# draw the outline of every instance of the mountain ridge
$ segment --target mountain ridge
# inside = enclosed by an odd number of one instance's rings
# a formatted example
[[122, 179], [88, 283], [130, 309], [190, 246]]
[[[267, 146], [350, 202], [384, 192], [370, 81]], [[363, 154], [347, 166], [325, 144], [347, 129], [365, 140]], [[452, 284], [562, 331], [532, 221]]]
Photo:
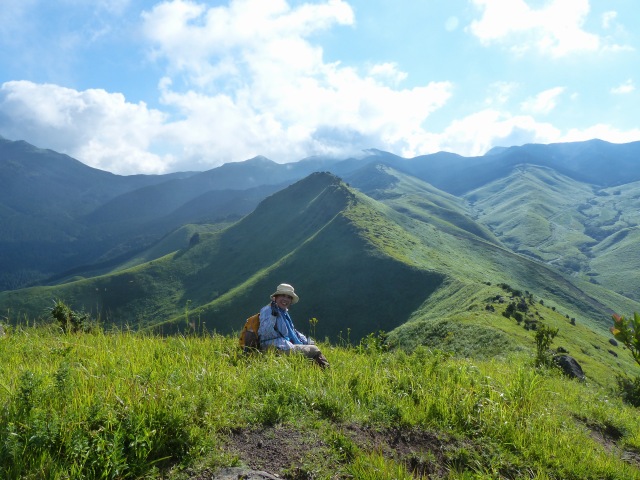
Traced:
[[[380, 249], [380, 230], [385, 234], [391, 229], [383, 223], [379, 228], [363, 227], [363, 217], [380, 222], [379, 214], [365, 206], [367, 200], [346, 187], [337, 177], [327, 173], [316, 173], [265, 199], [253, 212], [229, 227], [202, 239], [196, 245], [134, 268], [108, 276], [76, 281], [56, 287], [35, 287], [30, 289], [31, 303], [11, 303], [20, 297], [20, 292], [0, 292], [0, 303], [14, 311], [29, 307], [32, 313], [44, 308], [47, 296], [62, 296], [71, 303], [88, 309], [97, 302], [103, 315], [114, 316], [120, 322], [134, 322], [140, 318], [169, 318], [166, 322], [143, 322], [140, 326], [173, 331], [184, 322], [183, 306], [189, 304], [190, 316], [198, 316], [208, 328], [227, 332], [237, 328], [237, 316], [249, 315], [251, 310], [268, 301], [268, 293], [276, 278], [287, 278], [301, 291], [313, 291], [316, 297], [330, 299], [331, 303], [322, 303], [300, 309], [302, 315], [321, 315], [331, 336], [336, 340], [343, 316], [348, 314], [350, 331], [356, 339], [366, 335], [370, 328], [396, 326], [405, 321], [416, 304], [441, 276], [406, 265]], [[377, 288], [383, 286], [381, 279], [371, 273], [377, 263], [384, 276], [413, 278], [403, 292], [388, 293], [392, 306], [384, 307], [363, 298], [377, 295]], [[172, 292], [169, 304], [149, 305], [149, 298], [163, 298], [161, 292]], [[397, 307], [406, 291], [416, 290], [411, 301], [404, 299], [402, 308]], [[359, 294], [349, 293], [348, 286], [357, 278]], [[392, 322], [379, 315], [384, 309], [394, 313]], [[339, 241], [339, 249], [333, 247]]]
[[[45, 235], [69, 236], [70, 241], [50, 239], [32, 246], [45, 258], [67, 268], [52, 272], [62, 285], [3, 294], [3, 301], [33, 294], [38, 306], [58, 288], [72, 292], [84, 308], [94, 308], [112, 321], [123, 308], [117, 301], [118, 296], [155, 291], [138, 305], [129, 304], [121, 320], [146, 327], [184, 317], [186, 305], [200, 314], [226, 311], [227, 300], [215, 300], [248, 284], [251, 292], [245, 299], [257, 298], [259, 288], [269, 289], [266, 272], [284, 272], [283, 276], [298, 280], [299, 273], [289, 267], [294, 264], [334, 284], [343, 280], [321, 272], [339, 260], [340, 269], [357, 274], [372, 293], [374, 282], [383, 283], [373, 271], [383, 264], [398, 276], [407, 275], [433, 293], [452, 275], [469, 286], [504, 281], [546, 296], [575, 315], [583, 315], [594, 328], [603, 329], [612, 310], [607, 301], [626, 310], [635, 308], [640, 297], [626, 279], [636, 280], [632, 267], [624, 270], [625, 279], [608, 266], [607, 258], [622, 261], [612, 251], [627, 230], [632, 237], [640, 218], [627, 211], [635, 205], [635, 182], [626, 189], [583, 183], [545, 164], [559, 161], [554, 156], [572, 149], [569, 144], [502, 149], [480, 160], [443, 152], [410, 160], [377, 150], [359, 159], [310, 158], [293, 165], [280, 165], [263, 157], [181, 177], [144, 179], [152, 183], [111, 198], [79, 222], [69, 219], [56, 230], [54, 217], [45, 224]], [[17, 243], [2, 243], [0, 261], [16, 269], [28, 267]], [[597, 141], [576, 144], [578, 152], [589, 152], [587, 163], [618, 146]], [[189, 259], [207, 243], [210, 258], [218, 258], [216, 268], [189, 264]], [[79, 293], [73, 289], [92, 280], [84, 275], [101, 275], [97, 292], [112, 288], [113, 294]], [[423, 305], [429, 295], [415, 294], [411, 310], [400, 315], [404, 322], [416, 312], [437, 311]], [[330, 296], [322, 282], [303, 278], [301, 285]], [[141, 279], [130, 292], [122, 279], [141, 274]], [[175, 259], [174, 279], [158, 281], [171, 266]], [[323, 307], [321, 312], [329, 317], [341, 315], [332, 307]], [[640, 143], [625, 146], [624, 162]], [[358, 334], [364, 334], [362, 316], [356, 311]], [[130, 199], [135, 197], [155, 204], [138, 207]], [[636, 253], [633, 241], [625, 245], [626, 256]], [[453, 188], [467, 192], [459, 196], [436, 185]], [[161, 195], [174, 189], [180, 194], [164, 200]], [[51, 257], [44, 244], [62, 249]], [[496, 177], [493, 181], [469, 190], [470, 185]], [[152, 304], [158, 291], [164, 292], [157, 306]], [[222, 272], [235, 281], [214, 279]], [[351, 258], [339, 252], [343, 241]], [[226, 322], [216, 320], [214, 328], [226, 328]], [[554, 153], [544, 163], [540, 152]], [[490, 166], [496, 168], [477, 176], [476, 172]], [[308, 252], [310, 259], [300, 259], [300, 251]], [[146, 219], [135, 213], [148, 210]], [[312, 172], [320, 164], [326, 171]], [[333, 336], [338, 324], [329, 325]], [[369, 267], [355, 266], [356, 259]], [[322, 252], [323, 262], [313, 259]], [[257, 186], [256, 177], [267, 183]], [[238, 184], [249, 188], [233, 190]], [[182, 232], [183, 225], [195, 225]], [[340, 178], [331, 169], [343, 172]]]

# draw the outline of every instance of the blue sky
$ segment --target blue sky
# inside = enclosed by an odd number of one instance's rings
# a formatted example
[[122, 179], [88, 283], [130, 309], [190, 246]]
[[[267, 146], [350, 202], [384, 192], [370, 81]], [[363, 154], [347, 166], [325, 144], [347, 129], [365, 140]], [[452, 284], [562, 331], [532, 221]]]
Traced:
[[598, 138], [617, 143], [640, 140], [640, 53], [640, 4], [635, 0], [212, 0], [2, 0], [0, 11], [0, 136], [66, 153], [91, 166], [121, 174], [203, 170], [261, 155], [283, 164], [314, 155], [349, 156], [373, 147], [407, 157], [443, 151], [479, 156], [495, 146], [564, 142]]

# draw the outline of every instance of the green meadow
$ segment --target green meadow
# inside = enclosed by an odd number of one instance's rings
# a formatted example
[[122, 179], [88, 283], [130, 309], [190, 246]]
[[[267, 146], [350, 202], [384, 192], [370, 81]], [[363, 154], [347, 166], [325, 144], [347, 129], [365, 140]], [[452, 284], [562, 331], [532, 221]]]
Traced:
[[[381, 335], [369, 335], [356, 346], [320, 344], [332, 366], [323, 371], [301, 358], [271, 355], [243, 355], [238, 348], [236, 336], [211, 334], [162, 337], [130, 331], [64, 333], [56, 326], [13, 326], [0, 341], [0, 477], [5, 479], [132, 478], [186, 479], [214, 473], [221, 467], [244, 466], [272, 472], [289, 479], [402, 479], [417, 478], [470, 479], [519, 478], [544, 479], [637, 479], [640, 474], [640, 418], [636, 409], [622, 403], [602, 379], [570, 380], [554, 368], [536, 368], [532, 350], [522, 349], [485, 359], [463, 358], [422, 346], [413, 349], [387, 348]], [[277, 448], [277, 463], [266, 455], [271, 444]], [[253, 449], [241, 438], [261, 438]]]

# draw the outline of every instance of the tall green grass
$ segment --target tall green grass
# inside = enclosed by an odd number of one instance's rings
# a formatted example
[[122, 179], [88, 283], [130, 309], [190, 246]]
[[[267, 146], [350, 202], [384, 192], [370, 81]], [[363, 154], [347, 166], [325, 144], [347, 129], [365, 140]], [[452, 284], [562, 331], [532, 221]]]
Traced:
[[[377, 342], [364, 343], [358, 348], [321, 345], [332, 366], [327, 372], [314, 367], [302, 358], [271, 355], [243, 356], [236, 347], [236, 338], [216, 335], [161, 337], [129, 332], [64, 334], [52, 327], [18, 328], [0, 340], [0, 479], [30, 478], [184, 478], [184, 469], [237, 465], [239, 458], [224, 447], [228, 435], [238, 430], [286, 425], [325, 438], [313, 463], [314, 478], [412, 478], [413, 472], [407, 458], [394, 458], [349, 436], [349, 427], [355, 425], [375, 431], [399, 430], [433, 432], [448, 445], [445, 454], [422, 451], [422, 462], [448, 471], [447, 478], [496, 478], [637, 479], [640, 471], [622, 458], [622, 452], [640, 452], [640, 420], [636, 412], [600, 387], [568, 380], [552, 370], [535, 370], [532, 358], [523, 354], [485, 361], [460, 360], [422, 347], [411, 353], [384, 351]], [[596, 439], [603, 432], [617, 432], [606, 445]]]

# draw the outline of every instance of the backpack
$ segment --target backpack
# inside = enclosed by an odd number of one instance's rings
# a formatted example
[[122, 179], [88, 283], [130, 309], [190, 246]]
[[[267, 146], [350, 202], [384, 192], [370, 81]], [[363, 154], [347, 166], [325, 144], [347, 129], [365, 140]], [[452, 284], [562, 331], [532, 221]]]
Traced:
[[260, 314], [258, 313], [247, 318], [244, 326], [240, 334], [239, 345], [245, 354], [251, 351], [260, 349], [260, 343], [258, 335], [258, 331], [260, 324]]
[[[260, 350], [260, 340], [258, 336], [258, 332], [260, 325], [260, 312], [247, 318], [244, 326], [240, 334], [239, 341], [239, 345], [243, 350], [244, 354], [253, 351]], [[276, 304], [273, 300], [271, 303], [271, 312], [273, 317], [277, 317], [278, 315]]]

